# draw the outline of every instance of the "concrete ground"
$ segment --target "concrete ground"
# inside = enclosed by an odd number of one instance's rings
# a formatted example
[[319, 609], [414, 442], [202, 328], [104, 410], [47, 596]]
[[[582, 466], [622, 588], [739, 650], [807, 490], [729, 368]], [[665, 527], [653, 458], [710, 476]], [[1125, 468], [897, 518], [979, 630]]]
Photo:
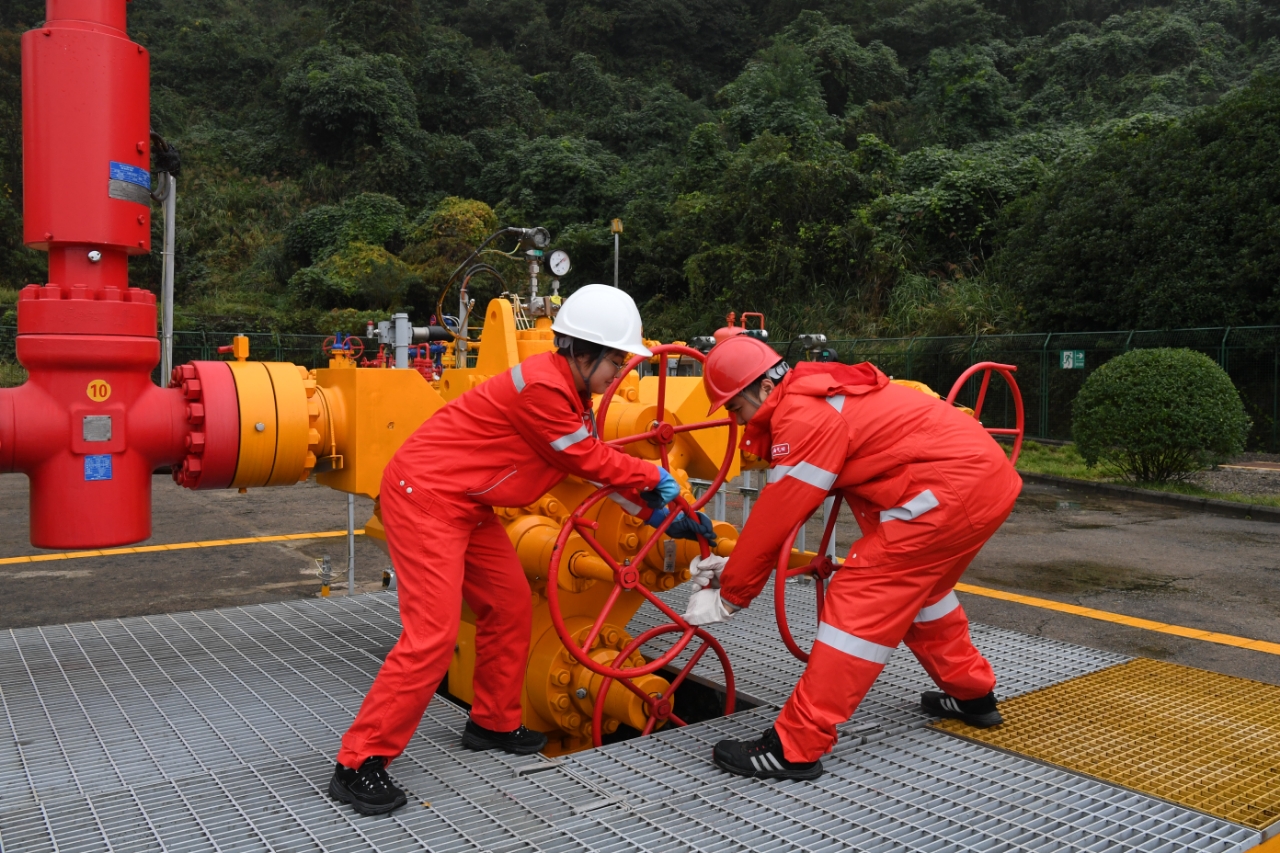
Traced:
[[[241, 545], [155, 553], [119, 555], [33, 563], [0, 564], [0, 627], [20, 627], [267, 602], [319, 594], [320, 586], [315, 559], [330, 554], [335, 583], [332, 595], [346, 594], [347, 546], [345, 537], [325, 539]], [[153, 536], [142, 545], [347, 529], [347, 496], [309, 481], [292, 487], [251, 490], [243, 495], [234, 490], [194, 492], [177, 486], [167, 475], [153, 477]], [[30, 546], [28, 535], [27, 479], [21, 474], [0, 475], [0, 558], [45, 553]], [[380, 589], [383, 570], [391, 563], [372, 540], [356, 536], [357, 591]], [[356, 529], [372, 515], [372, 500], [356, 498]]]
[[[964, 582], [1184, 626], [1280, 643], [1280, 524], [1229, 519], [1168, 507], [1071, 492], [1054, 487], [1028, 484], [1010, 520], [973, 563]], [[345, 538], [337, 538], [32, 563], [0, 564], [0, 629], [264, 602], [319, 594], [315, 558], [330, 554], [335, 574], [335, 595], [345, 594]], [[147, 544], [346, 529], [346, 496], [310, 482], [289, 488], [252, 490], [244, 496], [232, 491], [190, 492], [157, 475], [154, 485], [154, 536]], [[1280, 657], [1157, 633], [962, 593], [963, 605], [975, 621], [1138, 656], [1146, 656], [1280, 684]], [[27, 541], [27, 480], [19, 474], [0, 476], [0, 557], [36, 554]], [[357, 536], [357, 591], [377, 589], [389, 562], [372, 541]], [[857, 532], [844, 513], [836, 533], [842, 554]], [[357, 528], [371, 515], [371, 500], [357, 499]], [[740, 497], [729, 496], [728, 519], [741, 520]], [[819, 524], [809, 525], [809, 548], [817, 547]]]
[[[1180, 626], [1280, 643], [1280, 524], [1225, 518], [1189, 510], [1027, 483], [1010, 518], [979, 554], [961, 581], [966, 583]], [[958, 594], [971, 620], [1130, 655], [1155, 658], [1280, 685], [1280, 657], [1061, 613], [1032, 606], [962, 593]], [[837, 522], [837, 542], [842, 556], [858, 533], [846, 509]], [[808, 548], [815, 549], [821, 535], [821, 524], [812, 520], [807, 528]]]

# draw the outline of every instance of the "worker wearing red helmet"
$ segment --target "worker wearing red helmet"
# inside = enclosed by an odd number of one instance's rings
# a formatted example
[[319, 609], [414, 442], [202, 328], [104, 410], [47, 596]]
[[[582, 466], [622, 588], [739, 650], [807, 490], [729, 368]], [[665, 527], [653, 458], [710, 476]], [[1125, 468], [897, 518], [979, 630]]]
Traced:
[[966, 617], [953, 588], [975, 555], [1008, 516], [1021, 489], [1021, 479], [998, 446], [975, 419], [937, 399], [893, 383], [875, 366], [809, 362], [792, 369], [762, 341], [735, 335], [712, 347], [705, 366], [704, 382], [714, 409], [723, 406], [746, 426], [742, 448], [769, 461], [773, 480], [763, 491], [727, 564], [700, 566], [702, 589], [691, 595], [686, 619], [695, 625], [724, 621], [759, 595], [776, 564], [784, 538], [834, 491], [848, 502], [863, 533], [828, 584], [817, 635], [806, 670], [773, 726], [755, 741], [720, 741], [712, 757], [723, 770], [746, 776], [811, 779], [823, 773], [820, 757], [837, 741], [837, 725], [849, 719], [900, 642], [905, 642], [941, 690], [924, 692], [921, 705], [928, 712], [987, 727], [1002, 722], [995, 701], [993, 669], [972, 644]]
[[[379, 500], [391, 558], [396, 568], [402, 629], [342, 742], [328, 793], [363, 814], [386, 814], [407, 801], [386, 773], [386, 765], [404, 750], [451, 662], [464, 600], [476, 615], [475, 697], [461, 742], [467, 748], [529, 754], [544, 748], [546, 736], [523, 727], [521, 702], [531, 628], [531, 590], [516, 553], [493, 508], [531, 505], [568, 475], [625, 489], [611, 497], [655, 527], [666, 517], [661, 507], [679, 495], [679, 486], [666, 470], [605, 445], [596, 433], [590, 395], [604, 392], [632, 355], [650, 356], [642, 340], [640, 313], [626, 292], [602, 285], [586, 285], [566, 299], [553, 324], [558, 351], [536, 355], [456, 398], [424, 423], [393, 456], [384, 473]], [[697, 532], [714, 542], [710, 520], [700, 513], [696, 523], [682, 515], [666, 529], [669, 536], [692, 539]]]

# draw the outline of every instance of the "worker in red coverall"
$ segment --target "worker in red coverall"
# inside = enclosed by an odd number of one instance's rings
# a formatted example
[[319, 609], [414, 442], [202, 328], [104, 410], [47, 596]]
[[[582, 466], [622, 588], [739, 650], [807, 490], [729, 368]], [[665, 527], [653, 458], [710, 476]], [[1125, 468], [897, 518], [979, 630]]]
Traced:
[[773, 480], [762, 492], [727, 564], [700, 561], [698, 583], [706, 587], [692, 594], [686, 619], [695, 625], [723, 621], [754, 600], [774, 570], [785, 536], [835, 492], [849, 504], [863, 533], [829, 583], [817, 635], [806, 670], [772, 728], [754, 741], [723, 741], [715, 746], [712, 759], [724, 770], [744, 776], [812, 779], [824, 772], [819, 758], [835, 745], [838, 724], [848, 721], [900, 642], [905, 642], [940, 689], [924, 693], [921, 706], [932, 714], [959, 718], [977, 726], [999, 725], [993, 669], [971, 642], [967, 618], [953, 590], [962, 573], [1012, 510], [1022, 482], [1003, 452], [975, 419], [937, 399], [893, 383], [875, 366], [809, 362], [790, 370], [777, 353], [758, 340], [739, 335], [720, 342], [709, 353], [703, 377], [713, 408], [723, 405], [746, 426], [742, 448], [769, 461]]
[[[363, 814], [381, 814], [402, 806], [407, 799], [386, 774], [386, 765], [403, 752], [452, 659], [464, 599], [476, 615], [475, 697], [461, 743], [468, 748], [529, 754], [545, 747], [546, 735], [523, 728], [521, 704], [531, 628], [531, 591], [515, 550], [492, 508], [529, 506], [568, 475], [629, 490], [611, 496], [655, 527], [666, 517], [664, 506], [679, 494], [678, 484], [664, 469], [605, 445], [596, 433], [590, 395], [605, 392], [631, 354], [650, 355], [641, 338], [641, 318], [632, 299], [620, 289], [592, 284], [579, 289], [565, 301], [552, 325], [558, 351], [536, 355], [456, 398], [428, 420], [398, 449], [385, 470], [379, 500], [390, 554], [396, 569], [402, 634], [384, 662], [351, 727], [343, 737], [328, 793]], [[705, 514], [693, 521], [682, 514], [666, 531], [676, 538], [715, 535]]]

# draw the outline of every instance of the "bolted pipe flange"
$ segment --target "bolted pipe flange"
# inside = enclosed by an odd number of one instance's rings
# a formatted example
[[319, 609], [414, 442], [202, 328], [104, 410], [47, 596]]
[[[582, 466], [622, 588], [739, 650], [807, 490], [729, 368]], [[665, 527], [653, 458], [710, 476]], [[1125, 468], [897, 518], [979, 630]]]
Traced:
[[185, 420], [190, 430], [185, 440], [185, 455], [181, 463], [173, 467], [172, 477], [176, 483], [190, 489], [226, 488], [234, 475], [239, 448], [238, 410], [234, 380], [226, 364], [222, 362], [194, 362], [173, 367], [168, 387], [180, 389], [186, 401]]

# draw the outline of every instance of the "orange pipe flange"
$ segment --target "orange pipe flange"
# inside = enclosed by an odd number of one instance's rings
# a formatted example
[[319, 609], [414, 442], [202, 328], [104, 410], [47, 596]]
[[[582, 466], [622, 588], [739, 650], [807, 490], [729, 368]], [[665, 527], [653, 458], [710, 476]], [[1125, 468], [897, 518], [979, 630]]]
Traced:
[[274, 464], [264, 485], [273, 486], [294, 484], [306, 476], [311, 430], [307, 390], [304, 384], [305, 371], [290, 363], [264, 363], [273, 388], [277, 421], [276, 446]]
[[275, 392], [266, 365], [260, 362], [237, 362], [226, 362], [234, 377], [240, 413], [240, 450], [235, 475], [230, 486], [234, 488], [257, 487], [266, 484], [274, 468], [277, 444], [277, 420]]

